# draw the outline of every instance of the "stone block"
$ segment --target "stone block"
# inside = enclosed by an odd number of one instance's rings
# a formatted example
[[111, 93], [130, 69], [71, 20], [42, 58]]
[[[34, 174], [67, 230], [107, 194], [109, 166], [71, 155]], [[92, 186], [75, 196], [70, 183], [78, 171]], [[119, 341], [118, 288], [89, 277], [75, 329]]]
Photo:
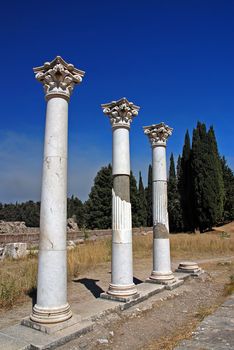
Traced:
[[19, 243], [15, 242], [17, 243], [10, 243], [6, 244], [5, 249], [4, 247], [3, 255], [2, 253], [3, 258], [8, 257], [15, 259], [21, 258], [26, 256], [28, 254], [27, 251], [27, 243], [23, 243], [17, 242]]
[[133, 300], [138, 298], [139, 296], [139, 294], [137, 293], [131, 296], [125, 296], [127, 297], [121, 296], [117, 296], [111, 295], [105, 292], [103, 293], [101, 293], [100, 298], [106, 299], [108, 300], [120, 302], [124, 302], [125, 303]]
[[21, 320], [21, 325], [23, 325], [44, 333], [48, 334], [52, 334], [64, 329], [72, 326], [80, 322], [81, 321], [81, 317], [77, 315], [73, 315], [71, 318], [65, 321], [57, 323], [51, 324], [40, 324], [31, 320], [29, 317], [25, 318]]
[[74, 247], [76, 246], [75, 242], [71, 240], [70, 239], [67, 243], [67, 246]]

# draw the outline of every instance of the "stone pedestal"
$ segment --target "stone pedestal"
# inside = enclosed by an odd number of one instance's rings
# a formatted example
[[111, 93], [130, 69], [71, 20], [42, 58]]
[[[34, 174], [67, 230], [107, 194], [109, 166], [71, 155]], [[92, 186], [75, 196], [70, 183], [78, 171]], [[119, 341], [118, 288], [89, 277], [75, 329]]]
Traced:
[[198, 275], [202, 273], [203, 271], [198, 265], [196, 262], [188, 261], [183, 261], [185, 262], [180, 262], [180, 263], [177, 269], [176, 268], [176, 272], [187, 273], [194, 275]]
[[172, 134], [172, 130], [173, 129], [162, 123], [144, 127], [144, 132], [149, 138], [152, 148], [152, 187], [153, 195], [152, 193], [153, 209], [153, 270], [149, 278], [156, 283], [170, 283], [174, 281], [174, 277], [171, 270], [170, 251], [169, 230], [167, 204], [167, 179], [166, 156], [166, 144], [167, 138]]
[[74, 85], [81, 83], [84, 72], [77, 69], [71, 64], [66, 63], [59, 55], [51, 62], [46, 62], [43, 67], [33, 68], [37, 78], [44, 86], [47, 103], [43, 167], [41, 200], [39, 256], [37, 290], [37, 302], [33, 309], [30, 319], [35, 322], [43, 324], [50, 324], [64, 321], [70, 318], [72, 314], [70, 306], [67, 301], [67, 260], [66, 237], [67, 215], [67, 158], [68, 104]]
[[133, 118], [138, 114], [139, 108], [125, 98], [122, 98], [121, 100], [102, 105], [103, 111], [110, 119], [113, 133], [112, 159], [113, 175], [112, 204], [112, 269], [111, 282], [107, 294], [119, 299], [121, 297], [125, 298], [136, 294], [137, 290], [133, 282], [132, 244], [132, 226], [129, 181], [130, 171], [129, 133], [130, 125]]

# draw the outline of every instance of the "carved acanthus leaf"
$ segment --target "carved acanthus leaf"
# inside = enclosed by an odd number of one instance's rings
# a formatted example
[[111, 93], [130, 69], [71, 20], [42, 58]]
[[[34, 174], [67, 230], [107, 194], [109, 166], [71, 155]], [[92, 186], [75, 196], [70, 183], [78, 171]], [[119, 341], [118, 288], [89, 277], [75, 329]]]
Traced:
[[131, 123], [133, 118], [137, 116], [140, 108], [127, 100], [126, 98], [123, 98], [117, 101], [112, 101], [111, 103], [105, 104], [100, 105], [103, 109], [104, 114], [106, 114], [110, 119], [111, 125], [114, 127], [121, 126], [130, 127], [130, 123]]
[[148, 136], [152, 146], [154, 146], [160, 144], [166, 144], [166, 142], [168, 138], [172, 133], [173, 129], [169, 127], [169, 126], [162, 122], [163, 123], [156, 124], [152, 124], [154, 125], [144, 127], [144, 133]]
[[64, 95], [69, 98], [73, 90], [75, 84], [80, 84], [85, 73], [85, 72], [75, 68], [73, 64], [69, 64], [63, 60], [59, 55], [53, 61], [49, 62], [45, 62], [43, 66], [39, 67], [33, 69], [36, 74], [35, 77], [39, 81], [44, 85], [44, 90], [47, 97], [54, 94], [59, 95], [59, 94]]

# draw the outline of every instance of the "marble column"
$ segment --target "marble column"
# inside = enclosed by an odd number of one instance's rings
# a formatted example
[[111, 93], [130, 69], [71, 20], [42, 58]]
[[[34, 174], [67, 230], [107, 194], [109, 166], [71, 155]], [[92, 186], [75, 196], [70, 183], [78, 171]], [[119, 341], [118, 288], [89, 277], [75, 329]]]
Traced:
[[40, 234], [37, 291], [37, 302], [34, 307], [30, 319], [38, 323], [55, 323], [64, 321], [70, 318], [72, 314], [70, 307], [67, 301], [67, 258], [66, 239], [67, 217], [67, 149], [68, 127], [68, 104], [74, 85], [79, 84], [84, 76], [84, 72], [75, 68], [72, 64], [68, 64], [58, 55], [54, 60], [34, 69], [36, 79], [43, 84], [47, 103], [44, 149], [41, 200], [40, 223]]
[[112, 168], [113, 178], [112, 201], [112, 270], [111, 281], [107, 293], [112, 296], [121, 297], [131, 296], [136, 294], [137, 290], [133, 281], [132, 241], [132, 226], [129, 177], [130, 175], [130, 162], [129, 135], [130, 125], [134, 117], [138, 115], [139, 107], [130, 102], [125, 98], [106, 104], [102, 104], [103, 112], [109, 117], [112, 127], [113, 138], [112, 151]]
[[173, 281], [174, 277], [171, 270], [170, 249], [168, 215], [167, 204], [167, 178], [166, 155], [166, 143], [168, 138], [172, 133], [173, 129], [163, 123], [162, 123], [144, 127], [144, 132], [149, 138], [152, 148], [152, 182], [153, 220], [153, 270], [151, 274], [150, 279], [158, 283], [165, 283]]

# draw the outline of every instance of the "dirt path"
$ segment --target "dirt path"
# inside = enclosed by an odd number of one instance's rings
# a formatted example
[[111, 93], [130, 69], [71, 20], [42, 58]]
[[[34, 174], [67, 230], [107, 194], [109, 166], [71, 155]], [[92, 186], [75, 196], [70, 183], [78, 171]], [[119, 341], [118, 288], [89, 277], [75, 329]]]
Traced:
[[[96, 298], [99, 297], [100, 293], [106, 290], [110, 281], [110, 274], [111, 268], [110, 263], [103, 263], [95, 267], [95, 268], [80, 275], [78, 279], [68, 285], [68, 299], [74, 313], [79, 314], [79, 307], [82, 302], [90, 302]], [[20, 321], [23, 318], [31, 313], [32, 305], [32, 301], [30, 297], [28, 297], [28, 301], [17, 305], [13, 308], [9, 310], [0, 310], [0, 329], [13, 325]], [[134, 274], [135, 278], [134, 281], [137, 284], [144, 280], [150, 274], [152, 266], [152, 258], [146, 258], [144, 259], [135, 259], [134, 264]], [[198, 262], [203, 264], [209, 262], [227, 261], [231, 259], [231, 257], [225, 257], [214, 257], [203, 259], [197, 259]], [[180, 260], [173, 260], [172, 264], [173, 270], [177, 267]]]
[[192, 338], [188, 340], [184, 340], [174, 349], [177, 350], [197, 349], [212, 350], [227, 350], [234, 349], [234, 293], [213, 313], [202, 321], [199, 326], [193, 334]]
[[[223, 292], [225, 283], [229, 282], [229, 276], [234, 273], [234, 257], [213, 257], [197, 260], [202, 267], [208, 272], [197, 279], [192, 279], [173, 291], [165, 291], [130, 309], [120, 313], [112, 314], [100, 320], [95, 324], [94, 331], [71, 342], [58, 349], [63, 350], [74, 350], [83, 349], [87, 350], [118, 349], [124, 350], [133, 349], [155, 350], [162, 349], [166, 350], [173, 349], [180, 340], [190, 336], [204, 316], [214, 311], [225, 299]], [[110, 280], [110, 264], [101, 264], [94, 269], [87, 272], [76, 281], [69, 284], [69, 301], [71, 304], [73, 312], [79, 314], [79, 309], [83, 302], [91, 301], [98, 297], [102, 291], [106, 289]], [[29, 301], [10, 310], [0, 312], [0, 329], [17, 323], [24, 317], [30, 314], [32, 303]], [[150, 273], [152, 264], [151, 259], [139, 259], [134, 262], [135, 282], [138, 283], [146, 277]], [[174, 268], [179, 264], [176, 260], [172, 262]], [[99, 344], [104, 341], [105, 344]]]
[[[83, 349], [87, 350], [116, 349], [126, 350], [133, 349], [155, 350], [162, 349], [173, 349], [179, 341], [192, 334], [196, 327], [206, 315], [214, 311], [225, 299], [223, 293], [225, 283], [229, 282], [229, 277], [233, 272], [233, 263], [230, 262], [230, 257], [204, 259], [202, 265], [208, 273], [196, 279], [192, 279], [173, 291], [165, 291], [130, 309], [120, 313], [112, 314], [98, 321], [95, 326], [94, 331], [59, 348], [61, 350], [74, 350]], [[142, 260], [141, 261], [141, 271], [146, 269]]]

